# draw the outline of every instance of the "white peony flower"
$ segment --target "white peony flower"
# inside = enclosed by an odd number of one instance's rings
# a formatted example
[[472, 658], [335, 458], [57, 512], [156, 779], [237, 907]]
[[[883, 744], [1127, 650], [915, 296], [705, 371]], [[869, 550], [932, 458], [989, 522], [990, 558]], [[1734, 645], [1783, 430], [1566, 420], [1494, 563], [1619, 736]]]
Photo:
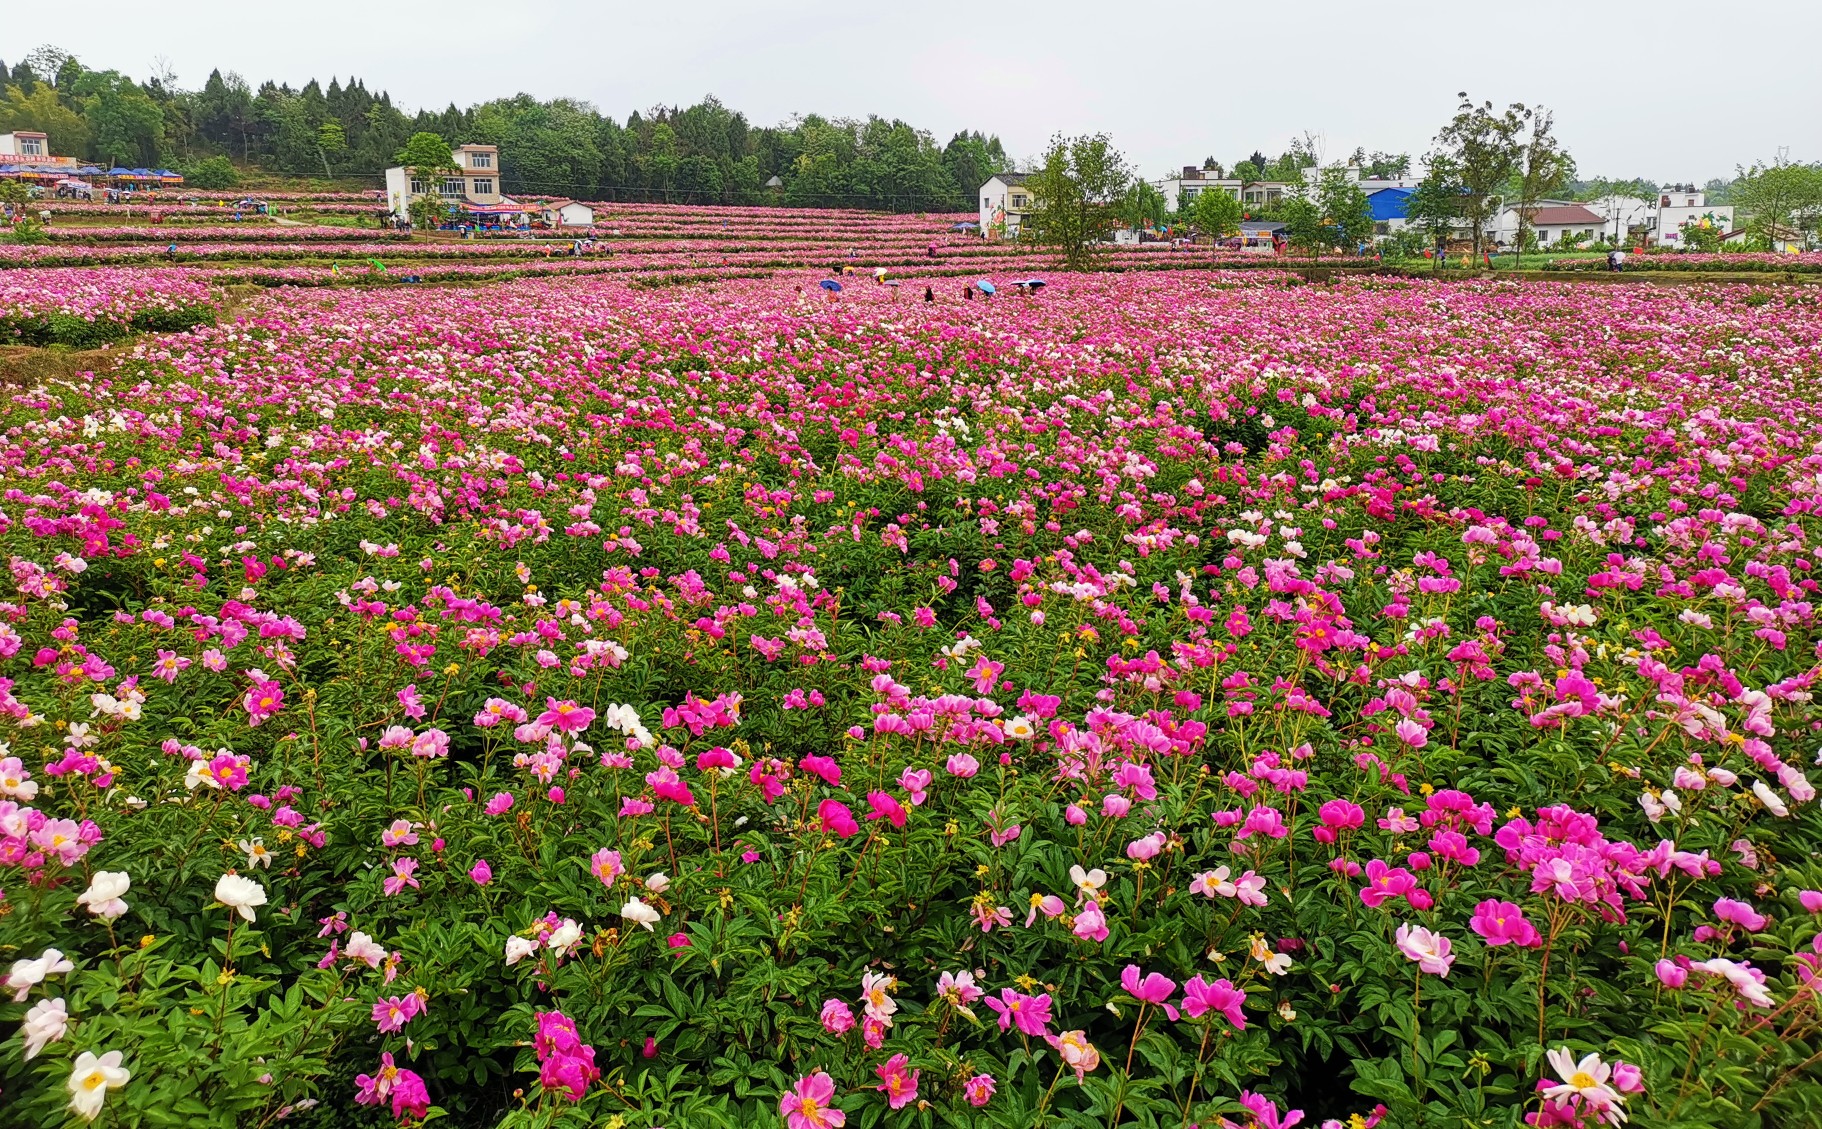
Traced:
[[538, 943], [524, 937], [514, 935], [508, 937], [505, 948], [505, 963], [510, 967], [526, 957], [537, 951]]
[[240, 914], [248, 923], [255, 920], [254, 908], [267, 904], [267, 895], [263, 888], [253, 880], [233, 874], [224, 874], [217, 882], [214, 892], [215, 900]]
[[636, 897], [628, 900], [619, 912], [621, 916], [631, 922], [642, 926], [648, 931], [652, 931], [656, 922], [660, 920], [662, 916], [659, 912]]
[[356, 931], [351, 934], [343, 953], [348, 959], [364, 963], [373, 969], [378, 969], [388, 955], [385, 948], [376, 943], [366, 932]]
[[1761, 780], [1755, 780], [1752, 786], [1752, 792], [1774, 816], [1786, 817], [1790, 814], [1788, 808], [1780, 798]]
[[583, 927], [572, 919], [563, 919], [560, 925], [546, 938], [546, 945], [560, 956], [565, 955], [579, 943], [583, 936]]
[[4, 984], [5, 988], [14, 990], [13, 1002], [24, 1002], [32, 987], [49, 977], [73, 970], [73, 964], [64, 958], [60, 950], [48, 947], [38, 959], [15, 961]]
[[110, 921], [124, 914], [128, 907], [122, 896], [130, 890], [130, 878], [126, 872], [97, 871], [87, 890], [77, 897], [77, 904], [86, 905], [92, 913], [105, 921]]
[[101, 1114], [107, 1091], [125, 1085], [131, 1078], [130, 1072], [121, 1066], [122, 1052], [110, 1051], [98, 1057], [91, 1052], [84, 1051], [76, 1059], [67, 1085], [72, 1095], [70, 1108], [85, 1120], [92, 1121]]
[[39, 1001], [26, 1014], [21, 1030], [21, 1035], [24, 1045], [23, 1058], [28, 1061], [34, 1057], [48, 1044], [59, 1041], [65, 1036], [68, 1028], [68, 1016], [65, 1001], [61, 998]]

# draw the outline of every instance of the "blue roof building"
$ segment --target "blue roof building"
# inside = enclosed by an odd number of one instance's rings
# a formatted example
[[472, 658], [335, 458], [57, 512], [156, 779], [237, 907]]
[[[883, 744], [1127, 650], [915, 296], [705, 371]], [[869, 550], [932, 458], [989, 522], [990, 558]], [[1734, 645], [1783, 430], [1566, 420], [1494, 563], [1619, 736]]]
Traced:
[[1375, 223], [1382, 223], [1395, 220], [1401, 221], [1407, 218], [1408, 201], [1415, 189], [1394, 187], [1380, 190], [1369, 194], [1367, 198], [1371, 211], [1372, 218]]

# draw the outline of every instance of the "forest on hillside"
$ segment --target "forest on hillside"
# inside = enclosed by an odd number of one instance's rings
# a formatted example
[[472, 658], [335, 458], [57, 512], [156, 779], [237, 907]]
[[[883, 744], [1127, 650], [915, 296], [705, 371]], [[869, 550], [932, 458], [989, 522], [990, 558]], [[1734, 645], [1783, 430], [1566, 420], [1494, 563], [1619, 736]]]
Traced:
[[552, 194], [588, 199], [724, 204], [766, 203], [904, 211], [971, 210], [977, 185], [1010, 163], [998, 138], [978, 131], [959, 131], [941, 146], [929, 132], [900, 120], [803, 115], [776, 126], [757, 126], [712, 96], [686, 108], [659, 106], [618, 119], [585, 102], [562, 98], [541, 101], [527, 94], [438, 111], [405, 109], [358, 77], [307, 82], [300, 88], [269, 80], [255, 85], [233, 71], [213, 70], [199, 90], [183, 89], [168, 71], [139, 81], [117, 70], [95, 70], [58, 48], [40, 47], [15, 64], [0, 63], [0, 132], [22, 128], [50, 134], [53, 153], [133, 166], [171, 166], [188, 173], [204, 164], [219, 172], [224, 156], [241, 169], [293, 176], [360, 179], [372, 186], [415, 132], [433, 132], [453, 143], [499, 144], [503, 153], [503, 189], [509, 193]]

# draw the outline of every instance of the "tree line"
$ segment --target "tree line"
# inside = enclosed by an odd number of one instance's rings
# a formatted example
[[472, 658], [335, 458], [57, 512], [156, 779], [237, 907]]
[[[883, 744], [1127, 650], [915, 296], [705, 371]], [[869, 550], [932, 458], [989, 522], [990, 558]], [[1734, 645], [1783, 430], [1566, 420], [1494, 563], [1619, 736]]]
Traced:
[[997, 136], [968, 129], [940, 146], [931, 134], [901, 120], [832, 118], [809, 113], [775, 126], [757, 126], [710, 95], [692, 107], [657, 107], [619, 119], [575, 99], [540, 100], [524, 94], [461, 108], [407, 111], [357, 77], [296, 87], [269, 80], [255, 86], [232, 71], [213, 70], [199, 90], [183, 89], [167, 70], [141, 82], [114, 70], [92, 70], [66, 51], [43, 46], [11, 66], [0, 60], [0, 128], [47, 132], [55, 153], [134, 167], [174, 166], [200, 187], [232, 187], [237, 168], [294, 176], [357, 178], [372, 186], [416, 133], [433, 133], [451, 143], [498, 144], [502, 151], [501, 191], [599, 200], [848, 207], [895, 211], [973, 211], [977, 187], [1011, 164]]

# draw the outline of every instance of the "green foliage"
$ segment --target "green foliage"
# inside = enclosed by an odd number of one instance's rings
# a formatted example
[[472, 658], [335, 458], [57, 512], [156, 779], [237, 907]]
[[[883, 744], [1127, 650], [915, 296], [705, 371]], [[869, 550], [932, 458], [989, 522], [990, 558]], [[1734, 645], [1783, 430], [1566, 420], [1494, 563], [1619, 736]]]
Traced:
[[224, 190], [236, 188], [240, 181], [238, 172], [226, 156], [216, 155], [202, 160], [190, 166], [185, 175], [185, 184], [189, 187], [211, 190]]
[[1519, 115], [1523, 123], [1517, 155], [1515, 161], [1513, 199], [1517, 206], [1516, 241], [1521, 253], [1530, 249], [1535, 239], [1531, 235], [1531, 218], [1535, 202], [1559, 191], [1574, 178], [1575, 164], [1553, 133], [1554, 117], [1552, 112], [1542, 107], [1519, 108]]
[[1460, 221], [1468, 227], [1475, 259], [1479, 261], [1485, 230], [1519, 165], [1522, 148], [1521, 136], [1526, 124], [1525, 107], [1517, 103], [1502, 111], [1495, 111], [1491, 102], [1475, 104], [1462, 92], [1457, 113], [1438, 133], [1430, 162], [1433, 172], [1440, 165], [1446, 166], [1456, 188], [1455, 204]]
[[1168, 203], [1161, 192], [1152, 184], [1140, 178], [1134, 178], [1131, 185], [1121, 199], [1119, 211], [1120, 218], [1127, 227], [1133, 229], [1153, 228], [1162, 226], [1168, 213]]
[[1431, 245], [1450, 236], [1463, 221], [1464, 190], [1456, 162], [1446, 154], [1432, 153], [1428, 159], [1428, 170], [1407, 201], [1406, 213], [1409, 226], [1423, 233]]
[[1339, 247], [1350, 249], [1359, 243], [1371, 241], [1374, 232], [1370, 204], [1358, 184], [1342, 166], [1333, 166], [1322, 171], [1314, 186], [1302, 180], [1288, 192], [1282, 212], [1291, 242], [1319, 257], [1324, 250]]
[[22, 62], [0, 85], [0, 128], [44, 129], [58, 153], [146, 165], [231, 154], [243, 164], [293, 176], [370, 175], [392, 164], [442, 170], [449, 161], [418, 150], [409, 161], [398, 156], [421, 134], [434, 134], [447, 143], [497, 143], [501, 148], [501, 186], [504, 191], [594, 199], [713, 204], [758, 204], [770, 200], [763, 186], [775, 174], [786, 183], [785, 203], [814, 207], [859, 207], [903, 212], [972, 210], [978, 186], [1010, 164], [998, 137], [976, 131], [958, 131], [945, 146], [908, 122], [878, 117], [832, 119], [811, 114], [774, 127], [756, 127], [712, 96], [688, 107], [659, 106], [621, 121], [573, 99], [537, 100], [527, 95], [410, 115], [357, 79], [293, 86], [269, 81], [254, 85], [232, 71], [212, 70], [200, 91], [178, 90], [164, 79], [136, 84], [116, 72], [90, 72], [64, 52], [48, 49], [38, 63], [57, 66], [49, 74]]
[[1744, 215], [1747, 228], [1770, 244], [1774, 240], [1812, 244], [1822, 220], [1822, 163], [1801, 164], [1781, 160], [1771, 163], [1762, 163], [1741, 170], [1730, 197], [1739, 214]]
[[436, 192], [426, 192], [413, 197], [407, 208], [413, 227], [421, 231], [433, 231], [449, 217], [449, 203]]
[[92, 349], [143, 332], [179, 332], [215, 321], [215, 311], [207, 306], [196, 305], [167, 310], [146, 311], [125, 320], [81, 317], [65, 314], [23, 316], [0, 311], [0, 344], [14, 344], [44, 347], [57, 346], [79, 349]]
[[425, 131], [413, 134], [408, 141], [392, 158], [396, 164], [409, 170], [414, 174], [438, 174], [455, 168], [451, 146], [445, 139], [437, 134]]
[[1054, 247], [1071, 269], [1080, 269], [1092, 262], [1097, 249], [1120, 224], [1119, 205], [1130, 185], [1131, 171], [1105, 134], [1069, 138], [1054, 136], [1039, 169], [1024, 182], [1033, 199], [1033, 208], [1026, 218], [1023, 233], [1041, 244]]
[[1722, 247], [1722, 238], [1725, 233], [1717, 222], [1707, 217], [1703, 217], [1683, 223], [1679, 229], [1682, 248], [1686, 251], [1711, 253], [1720, 251]]
[[1192, 203], [1191, 218], [1199, 233], [1218, 241], [1238, 232], [1244, 213], [1239, 199], [1225, 191], [1217, 189], [1200, 191]]

